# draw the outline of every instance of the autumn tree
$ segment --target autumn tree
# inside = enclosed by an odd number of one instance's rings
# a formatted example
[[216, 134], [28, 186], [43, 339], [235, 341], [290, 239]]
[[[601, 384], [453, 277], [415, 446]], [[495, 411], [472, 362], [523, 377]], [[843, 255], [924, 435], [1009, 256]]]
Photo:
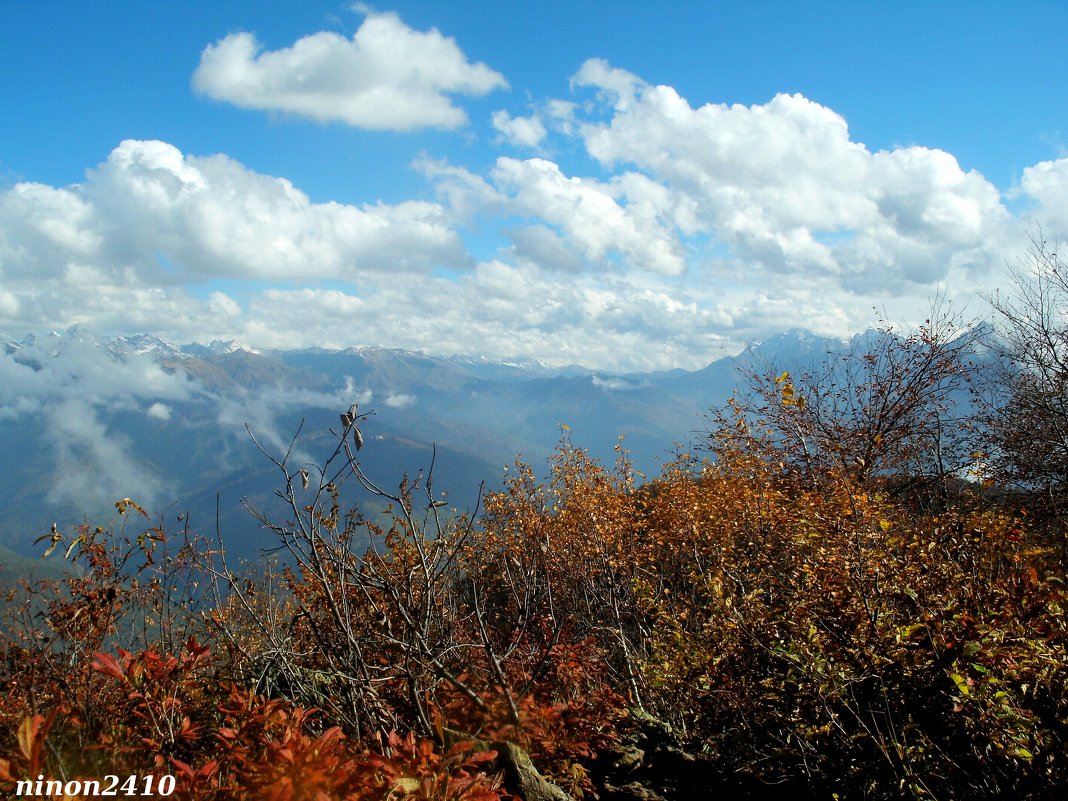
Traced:
[[1026, 258], [1010, 270], [1012, 286], [1007, 293], [998, 292], [988, 297], [995, 313], [996, 335], [992, 346], [1008, 358], [995, 386], [992, 420], [993, 455], [1001, 480], [1031, 493], [1034, 500], [1044, 500], [1049, 511], [1060, 518], [1068, 488], [1068, 278], [1054, 248], [1037, 236]]
[[725, 442], [740, 443], [801, 477], [808, 486], [817, 486], [832, 476], [864, 487], [875, 479], [895, 478], [898, 492], [924, 482], [944, 489], [945, 479], [971, 462], [976, 431], [968, 403], [974, 368], [971, 357], [976, 334], [944, 305], [936, 304], [928, 320], [904, 336], [888, 323], [853, 340], [845, 353], [831, 353], [817, 366], [794, 373], [772, 364], [749, 372], [749, 394], [734, 398], [726, 409], [712, 411], [710, 440], [716, 449]]

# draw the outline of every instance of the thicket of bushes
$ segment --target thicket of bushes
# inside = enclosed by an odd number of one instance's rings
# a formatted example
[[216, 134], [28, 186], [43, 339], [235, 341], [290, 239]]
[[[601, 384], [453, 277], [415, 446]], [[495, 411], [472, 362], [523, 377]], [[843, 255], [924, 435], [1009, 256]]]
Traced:
[[[968, 385], [966, 350], [941, 318], [907, 338], [888, 337], [841, 370], [757, 378], [755, 394], [712, 417], [707, 452], [681, 456], [653, 480], [634, 474], [622, 449], [614, 467], [594, 464], [564, 436], [545, 481], [524, 463], [509, 471], [504, 491], [486, 496], [480, 515], [445, 509], [429, 475], [387, 492], [362, 473], [358, 458], [365, 415], [344, 414], [335, 451], [312, 473], [277, 455], [283, 515], [258, 514], [284, 552], [283, 566], [244, 573], [201, 540], [140, 522], [137, 504], [122, 500], [123, 529], [79, 529], [50, 543], [84, 568], [61, 585], [41, 583], [10, 603], [0, 655], [0, 788], [9, 793], [20, 779], [99, 779], [103, 774], [175, 775], [178, 797], [194, 799], [496, 799], [556, 791], [518, 778], [500, 755], [520, 745], [545, 777], [577, 799], [744, 797], [770, 785], [783, 798], [1045, 798], [1068, 785], [1068, 642], [1063, 525], [1055, 509], [1031, 501], [1054, 496], [1052, 483], [998, 492], [989, 477], [959, 478], [964, 464], [978, 464], [976, 419], [954, 416], [953, 397]], [[345, 482], [356, 482], [391, 503], [390, 523], [344, 506]]]
[[[682, 459], [657, 479], [638, 486], [624, 461], [610, 471], [563, 444], [547, 484], [519, 464], [503, 493], [489, 496], [479, 522], [436, 516], [406, 490], [394, 529], [374, 532], [379, 550], [360, 555], [346, 546], [364, 522], [339, 516], [329, 490], [298, 512], [306, 527], [282, 525], [300, 553], [300, 567], [251, 579], [234, 574], [193, 542], [174, 550], [175, 537], [153, 528], [137, 536], [82, 529], [70, 555], [87, 569], [63, 588], [40, 586], [3, 646], [4, 674], [0, 705], [0, 773], [5, 779], [172, 772], [189, 798], [499, 798], [502, 792], [478, 745], [507, 739], [526, 747], [542, 772], [576, 796], [596, 797], [596, 759], [623, 741], [638, 709], [666, 723], [679, 747], [704, 760], [708, 789], [768, 783], [799, 797], [831, 791], [847, 797], [1035, 797], [1068, 782], [1068, 671], [1063, 564], [1022, 510], [1010, 511], [969, 492], [948, 508], [928, 512], [886, 492], [835, 479], [811, 488], [754, 453], [721, 451], [716, 465]], [[114, 646], [116, 636], [137, 642], [132, 651]]]

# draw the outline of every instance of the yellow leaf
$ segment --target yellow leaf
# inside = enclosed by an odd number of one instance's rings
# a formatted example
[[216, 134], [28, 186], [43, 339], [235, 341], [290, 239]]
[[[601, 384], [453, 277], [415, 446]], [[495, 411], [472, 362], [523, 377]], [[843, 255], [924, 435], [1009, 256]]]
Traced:
[[33, 747], [35, 738], [38, 730], [44, 719], [42, 716], [28, 716], [23, 721], [18, 730], [17, 737], [20, 750], [26, 760], [32, 760], [33, 756]]
[[958, 673], [950, 673], [949, 676], [956, 686], [961, 695], [966, 696], [970, 695], [970, 689], [966, 679]]
[[420, 787], [420, 782], [418, 778], [414, 777], [402, 777], [398, 778], [394, 789], [400, 790], [406, 794], [415, 793], [419, 791]]
[[66, 551], [64, 555], [64, 559], [69, 560], [72, 552], [76, 546], [81, 540], [82, 538], [79, 537], [71, 542]]
[[795, 395], [792, 383], [788, 382], [783, 385], [781, 392], [782, 398], [782, 403], [785, 405], [793, 405], [795, 402]]

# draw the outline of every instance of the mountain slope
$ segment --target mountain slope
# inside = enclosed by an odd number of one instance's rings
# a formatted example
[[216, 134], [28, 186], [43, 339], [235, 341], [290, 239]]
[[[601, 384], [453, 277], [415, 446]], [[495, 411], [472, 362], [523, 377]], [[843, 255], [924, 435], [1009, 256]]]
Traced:
[[261, 535], [239, 502], [244, 497], [268, 503], [277, 477], [248, 435], [250, 430], [270, 454], [283, 454], [296, 430], [304, 428], [293, 459], [312, 464], [332, 450], [339, 413], [353, 402], [374, 413], [363, 428], [369, 443], [361, 454], [370, 473], [387, 487], [429, 465], [431, 444], [438, 444], [437, 485], [469, 509], [481, 482], [498, 485], [504, 468], [520, 454], [539, 471], [567, 425], [570, 440], [602, 461], [613, 461], [620, 435], [637, 469], [651, 475], [671, 457], [675, 442], [686, 447], [703, 437], [704, 413], [746, 388], [748, 373], [788, 370], [800, 374], [833, 353], [843, 353], [852, 345], [797, 330], [785, 332], [698, 370], [616, 375], [570, 367], [557, 369], [533, 362], [500, 363], [379, 348], [254, 352], [234, 341], [182, 347], [145, 335], [108, 338], [78, 326], [46, 337], [5, 338], [0, 361], [0, 463], [9, 478], [7, 499], [0, 511], [0, 542], [21, 552], [54, 521], [68, 527], [87, 520], [104, 525], [114, 515], [114, 500], [128, 496], [157, 513], [188, 513], [201, 532], [214, 533], [218, 497], [220, 528], [248, 556]]

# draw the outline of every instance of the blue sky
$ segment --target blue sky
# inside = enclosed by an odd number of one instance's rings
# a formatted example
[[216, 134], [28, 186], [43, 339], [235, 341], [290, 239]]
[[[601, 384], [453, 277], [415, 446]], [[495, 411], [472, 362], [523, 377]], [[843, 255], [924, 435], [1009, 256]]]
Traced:
[[877, 307], [899, 320], [922, 319], [928, 300], [940, 290], [977, 315], [984, 311], [975, 291], [996, 288], [1038, 224], [1050, 240], [1068, 235], [1068, 105], [1065, 3], [544, 3], [532, 4], [402, 2], [380, 6], [321, 3], [103, 3], [5, 3], [0, 18], [0, 243], [0, 330], [16, 335], [84, 322], [108, 334], [146, 331], [182, 341], [235, 337], [259, 347], [372, 344], [503, 357], [520, 356], [620, 370], [699, 366], [752, 340], [795, 325], [842, 336], [871, 324]]

